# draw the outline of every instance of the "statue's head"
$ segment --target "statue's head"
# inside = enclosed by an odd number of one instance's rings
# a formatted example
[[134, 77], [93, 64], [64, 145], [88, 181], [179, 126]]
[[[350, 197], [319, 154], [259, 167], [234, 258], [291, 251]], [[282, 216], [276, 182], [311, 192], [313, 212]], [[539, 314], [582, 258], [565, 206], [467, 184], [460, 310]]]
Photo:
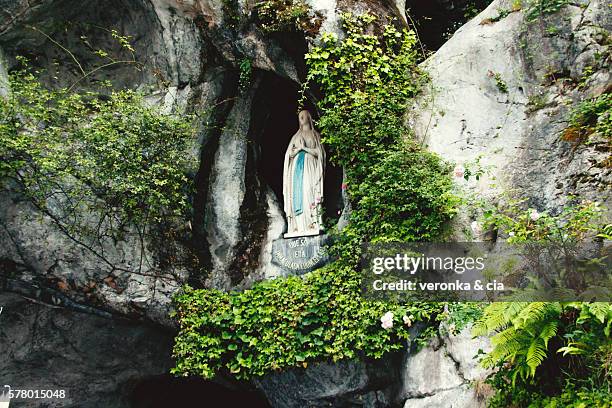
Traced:
[[309, 111], [305, 110], [303, 110], [299, 112], [298, 117], [300, 128], [307, 127], [311, 127], [312, 121], [311, 115], [310, 115]]

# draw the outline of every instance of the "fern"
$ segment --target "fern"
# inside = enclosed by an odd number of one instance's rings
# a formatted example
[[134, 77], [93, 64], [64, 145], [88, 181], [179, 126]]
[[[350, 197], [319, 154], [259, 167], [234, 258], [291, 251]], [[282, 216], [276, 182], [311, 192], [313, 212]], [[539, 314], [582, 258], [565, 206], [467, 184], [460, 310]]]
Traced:
[[595, 302], [589, 304], [589, 310], [602, 324], [606, 320], [612, 319], [612, 304], [604, 302]]
[[547, 352], [547, 348], [542, 339], [538, 337], [533, 340], [530, 345], [527, 351], [525, 358], [526, 362], [530, 369], [530, 375], [533, 377], [535, 374], [537, 367], [543, 362], [546, 357]]
[[[603, 302], [586, 303], [578, 302], [561, 303], [557, 302], [498, 302], [490, 305], [486, 308], [480, 320], [475, 323], [472, 332], [474, 336], [492, 335], [491, 342], [493, 349], [481, 362], [486, 367], [491, 367], [509, 362], [512, 366], [512, 376], [513, 384], [518, 377], [526, 380], [535, 376], [537, 369], [548, 356], [549, 341], [559, 334], [559, 330], [566, 312], [571, 309], [580, 311], [579, 317], [570, 324], [574, 327], [578, 325], [598, 325], [603, 327], [602, 332], [609, 338], [612, 319], [612, 304]], [[564, 355], [573, 354], [587, 354], [595, 350], [588, 350], [584, 344], [580, 344], [570, 341], [567, 346], [557, 350]]]
[[483, 361], [483, 365], [491, 367], [501, 362], [509, 362], [515, 365], [515, 373], [524, 378], [533, 377], [537, 369], [546, 358], [548, 350], [548, 341], [557, 334], [559, 321], [563, 309], [561, 304], [557, 302], [501, 302], [492, 304], [486, 308], [483, 316], [475, 325], [473, 329], [473, 335], [489, 335], [496, 333], [491, 340], [493, 349]]

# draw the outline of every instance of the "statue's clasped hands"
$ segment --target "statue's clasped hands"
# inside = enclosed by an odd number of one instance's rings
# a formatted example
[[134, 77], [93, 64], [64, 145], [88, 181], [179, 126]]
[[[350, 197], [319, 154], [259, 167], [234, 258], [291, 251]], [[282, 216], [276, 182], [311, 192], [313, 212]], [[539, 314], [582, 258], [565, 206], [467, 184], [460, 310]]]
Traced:
[[314, 149], [308, 148], [304, 146], [299, 149], [295, 146], [297, 145], [292, 145], [290, 154], [290, 158], [294, 158], [300, 151], [303, 151], [313, 156], [318, 157], [318, 155], [316, 149]]

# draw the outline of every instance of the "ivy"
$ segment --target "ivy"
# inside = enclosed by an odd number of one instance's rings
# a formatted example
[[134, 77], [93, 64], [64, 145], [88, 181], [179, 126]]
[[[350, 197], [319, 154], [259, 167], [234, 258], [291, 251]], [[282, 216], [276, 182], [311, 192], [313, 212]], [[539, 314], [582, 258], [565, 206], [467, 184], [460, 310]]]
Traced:
[[[172, 372], [179, 375], [197, 375], [210, 379], [220, 372], [230, 373], [237, 378], [245, 379], [290, 367], [307, 367], [312, 361], [325, 360], [335, 361], [359, 357], [380, 358], [384, 353], [400, 349], [409, 337], [408, 330], [413, 321], [429, 322], [442, 310], [439, 304], [417, 303], [405, 306], [392, 305], [364, 300], [358, 296], [360, 288], [360, 275], [353, 269], [332, 264], [305, 277], [292, 277], [258, 283], [250, 290], [229, 293], [206, 289], [195, 290], [188, 287], [175, 299], [180, 330], [175, 342], [174, 353], [177, 363]], [[394, 326], [390, 329], [382, 329], [380, 317], [387, 312], [393, 313]], [[403, 316], [413, 319], [408, 323], [404, 323]]]
[[432, 240], [440, 236], [447, 221], [453, 216], [457, 200], [450, 192], [452, 184], [449, 165], [410, 139], [410, 130], [405, 124], [404, 113], [426, 79], [417, 67], [416, 38], [414, 32], [405, 30], [401, 31], [390, 25], [383, 27], [380, 37], [372, 33], [371, 26], [376, 20], [374, 16], [366, 14], [358, 16], [343, 14], [343, 25], [347, 37], [340, 42], [334, 34], [324, 34], [320, 47], [314, 47], [306, 57], [309, 72], [308, 81], [319, 84], [325, 96], [319, 104], [322, 114], [318, 124], [333, 161], [345, 169], [347, 193], [353, 206], [349, 227], [361, 241], [399, 240], [403, 241]]

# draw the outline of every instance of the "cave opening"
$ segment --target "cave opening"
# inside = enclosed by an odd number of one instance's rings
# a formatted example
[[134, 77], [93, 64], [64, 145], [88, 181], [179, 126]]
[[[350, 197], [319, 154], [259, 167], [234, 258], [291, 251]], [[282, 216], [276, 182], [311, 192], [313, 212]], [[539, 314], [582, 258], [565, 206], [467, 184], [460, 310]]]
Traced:
[[178, 378], [167, 374], [151, 377], [128, 385], [128, 390], [127, 394], [128, 404], [131, 408], [152, 408], [185, 407], [215, 408], [221, 406], [233, 407], [238, 406], [247, 406], [253, 408], [271, 408], [266, 398], [258, 390], [238, 384], [222, 384], [196, 377]]
[[[283, 177], [284, 157], [291, 138], [298, 131], [298, 104], [300, 97], [300, 87], [292, 81], [266, 71], [263, 76], [254, 96], [253, 110], [252, 139], [255, 143], [255, 149], [257, 153], [257, 171], [263, 180], [272, 190], [281, 208], [283, 208]], [[342, 169], [332, 164], [329, 159], [330, 152], [326, 149], [326, 163], [324, 183], [324, 219], [331, 223], [336, 223], [343, 206], [341, 190], [342, 178]], [[315, 122], [318, 118], [318, 112], [312, 101], [306, 100], [303, 108], [310, 111]]]

